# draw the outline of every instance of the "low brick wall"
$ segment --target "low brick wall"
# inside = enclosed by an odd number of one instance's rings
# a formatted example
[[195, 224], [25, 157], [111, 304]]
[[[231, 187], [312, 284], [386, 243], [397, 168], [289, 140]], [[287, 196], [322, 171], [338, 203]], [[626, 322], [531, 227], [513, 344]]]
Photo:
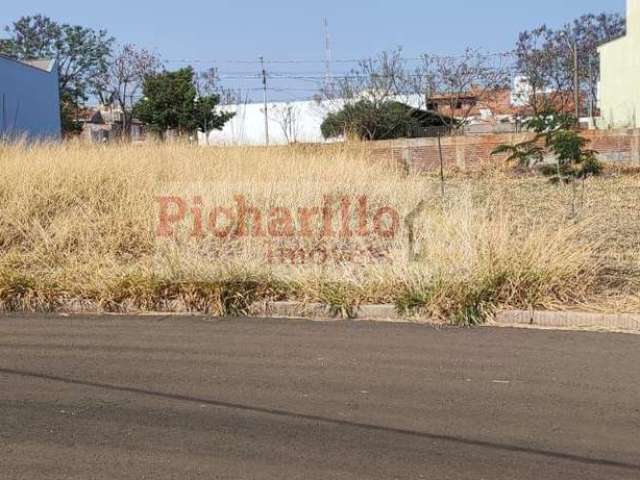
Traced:
[[[491, 162], [505, 160], [499, 156], [491, 156], [491, 152], [499, 145], [507, 143], [512, 144], [531, 138], [531, 134], [520, 133], [518, 134], [503, 134], [451, 137], [442, 138], [441, 143], [445, 169], [457, 168], [463, 170], [470, 170]], [[412, 172], [437, 171], [440, 167], [440, 156], [437, 138], [424, 138], [374, 142], [372, 148], [373, 158], [392, 160]], [[640, 130], [586, 130], [581, 133], [592, 142], [588, 147], [598, 151], [600, 160], [607, 162], [636, 162], [640, 164]]]
[[640, 130], [590, 130], [584, 132], [584, 136], [592, 141], [588, 147], [597, 151], [602, 161], [618, 161], [634, 163], [640, 163]]

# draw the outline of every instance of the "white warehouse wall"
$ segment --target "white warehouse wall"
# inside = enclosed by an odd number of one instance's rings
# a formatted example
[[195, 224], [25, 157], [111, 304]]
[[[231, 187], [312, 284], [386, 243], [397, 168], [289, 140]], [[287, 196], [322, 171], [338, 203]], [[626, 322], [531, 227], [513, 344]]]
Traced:
[[[313, 100], [308, 101], [276, 102], [268, 103], [269, 144], [282, 145], [294, 142], [303, 143], [313, 143], [324, 142], [321, 132], [320, 127], [327, 113], [331, 111], [338, 111], [342, 106], [342, 102], [320, 103]], [[249, 103], [223, 107], [222, 110], [235, 113], [234, 117], [220, 130], [211, 131], [208, 136], [208, 145], [265, 145], [265, 126], [264, 103]], [[199, 133], [199, 141], [201, 145], [207, 143], [207, 139], [204, 134]]]
[[[315, 100], [268, 103], [268, 116], [270, 145], [283, 145], [294, 142], [301, 143], [321, 143], [326, 142], [321, 133], [321, 124], [328, 113], [341, 110], [345, 102], [339, 99], [319, 102]], [[198, 134], [199, 145], [265, 145], [265, 126], [264, 103], [248, 103], [223, 107], [222, 111], [235, 112], [235, 116], [220, 130], [209, 131], [208, 139], [202, 132]], [[418, 108], [423, 108], [424, 99], [419, 95], [395, 96], [395, 100], [403, 102]], [[289, 130], [289, 138], [285, 135], [283, 121], [288, 109], [291, 109], [293, 121]]]

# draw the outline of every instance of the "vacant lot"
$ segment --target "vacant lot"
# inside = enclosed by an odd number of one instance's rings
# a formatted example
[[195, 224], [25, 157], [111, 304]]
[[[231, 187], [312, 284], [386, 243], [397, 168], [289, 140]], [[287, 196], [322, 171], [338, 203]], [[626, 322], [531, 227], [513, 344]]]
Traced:
[[65, 310], [77, 308], [116, 311], [161, 310], [242, 313], [257, 299], [294, 299], [325, 302], [346, 316], [361, 302], [392, 302], [408, 314], [425, 313], [446, 321], [469, 323], [483, 320], [497, 307], [584, 309], [611, 311], [640, 311], [640, 210], [640, 177], [620, 170], [570, 186], [554, 186], [541, 177], [516, 175], [501, 166], [467, 175], [448, 171], [443, 194], [439, 177], [426, 175], [407, 176], [399, 166], [371, 161], [366, 146], [296, 147], [267, 149], [203, 148], [177, 144], [152, 146], [94, 146], [67, 144], [59, 146], [0, 146], [0, 307], [6, 310]]

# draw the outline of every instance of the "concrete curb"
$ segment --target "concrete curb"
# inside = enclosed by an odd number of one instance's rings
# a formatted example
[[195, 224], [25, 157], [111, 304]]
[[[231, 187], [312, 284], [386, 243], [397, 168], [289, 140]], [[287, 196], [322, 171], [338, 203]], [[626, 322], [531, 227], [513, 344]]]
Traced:
[[292, 318], [300, 318], [320, 320], [339, 320], [339, 318], [333, 316], [327, 306], [319, 303], [312, 303], [306, 304], [298, 302], [285, 301], [281, 302], [258, 302], [251, 306], [249, 316], [254, 317]]
[[[326, 305], [318, 303], [312, 303], [306, 304], [298, 302], [260, 302], [255, 304], [251, 307], [249, 316], [254, 317], [266, 317], [307, 319], [319, 321], [339, 321], [343, 320], [385, 322], [406, 323], [412, 320], [398, 314], [394, 305], [362, 305], [357, 309], [355, 317], [347, 319], [331, 311], [330, 307]], [[427, 321], [422, 321], [414, 320], [414, 323], [430, 323]]]
[[[601, 330], [606, 331], [640, 333], [640, 314], [609, 314], [569, 311], [533, 311], [511, 310], [497, 312], [494, 319], [483, 326], [492, 327], [509, 327], [566, 330]], [[253, 304], [245, 316], [250, 318], [269, 317], [287, 319], [304, 319], [314, 321], [355, 321], [389, 323], [404, 323], [428, 325], [439, 327], [449, 326], [446, 323], [419, 316], [404, 316], [398, 313], [394, 305], [386, 304], [373, 304], [361, 305], [355, 310], [353, 318], [347, 318], [331, 310], [329, 306], [319, 303], [307, 303], [290, 301], [282, 302], [267, 302], [261, 301]], [[157, 311], [143, 311], [109, 312], [102, 311], [98, 308], [84, 307], [56, 313], [51, 311], [52, 316], [78, 316], [82, 315], [93, 316], [105, 315], [109, 316], [130, 315], [145, 317], [180, 317], [189, 318], [194, 317], [211, 318], [213, 316], [179, 310]], [[0, 316], [10, 314], [10, 312], [0, 312]]]
[[504, 326], [525, 326], [549, 328], [599, 328], [613, 330], [631, 330], [640, 331], [640, 314], [608, 314], [573, 312], [524, 311], [504, 311], [497, 314], [493, 324]]
[[[580, 329], [594, 329], [632, 331], [640, 331], [640, 314], [603, 314], [576, 312], [524, 311], [499, 311], [495, 318], [488, 326], [512, 326], [537, 328]], [[261, 302], [253, 305], [250, 312], [251, 317], [265, 317], [307, 319], [319, 321], [338, 321], [346, 319], [332, 313], [328, 306], [318, 303], [305, 304], [298, 302], [275, 302], [265, 303]], [[362, 321], [404, 323], [412, 323], [443, 326], [441, 322], [434, 322], [425, 317], [406, 317], [399, 314], [394, 305], [381, 305], [362, 305], [356, 310], [354, 318], [347, 319], [353, 321]]]

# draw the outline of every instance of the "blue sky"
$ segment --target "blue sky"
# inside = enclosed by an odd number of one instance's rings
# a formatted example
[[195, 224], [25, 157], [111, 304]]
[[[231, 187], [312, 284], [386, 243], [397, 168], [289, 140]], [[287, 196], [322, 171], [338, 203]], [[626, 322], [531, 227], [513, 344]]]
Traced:
[[[0, 24], [6, 24], [22, 15], [43, 13], [57, 20], [106, 29], [121, 42], [133, 43], [156, 51], [167, 61], [170, 68], [184, 65], [177, 60], [199, 60], [193, 65], [198, 68], [212, 67], [215, 60], [221, 73], [232, 76], [236, 73], [257, 73], [258, 65], [225, 63], [232, 60], [252, 61], [261, 55], [270, 60], [306, 60], [319, 62], [300, 65], [275, 64], [268, 67], [271, 72], [322, 72], [324, 56], [322, 17], [328, 18], [334, 59], [352, 59], [372, 56], [379, 52], [401, 46], [408, 57], [427, 52], [437, 54], [456, 54], [468, 47], [482, 48], [488, 51], [504, 51], [512, 48], [519, 32], [543, 23], [558, 26], [584, 13], [624, 12], [625, 0], [539, 0], [527, 2], [520, 0], [398, 0], [392, 1], [370, 0], [325, 0], [312, 2], [299, 0], [191, 0], [183, 2], [167, 2], [144, 0], [111, 0], [104, 2], [57, 0], [22, 0], [3, 2]], [[312, 94], [313, 83], [272, 80], [275, 89], [296, 88], [289, 92], [273, 91], [273, 98], [304, 97]], [[260, 81], [230, 79], [225, 82], [229, 87], [260, 88]], [[336, 73], [349, 68], [349, 64], [335, 64]], [[254, 98], [260, 94], [256, 91], [251, 91]]]

